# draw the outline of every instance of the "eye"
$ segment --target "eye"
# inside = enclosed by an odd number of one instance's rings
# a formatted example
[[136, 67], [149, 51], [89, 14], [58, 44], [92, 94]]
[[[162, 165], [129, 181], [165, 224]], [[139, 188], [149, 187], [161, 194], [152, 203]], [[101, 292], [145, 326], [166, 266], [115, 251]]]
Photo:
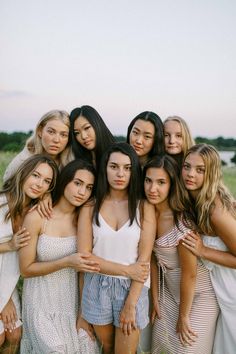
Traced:
[[68, 137], [68, 133], [62, 133], [60, 134], [63, 138], [67, 138]]
[[131, 171], [131, 166], [126, 166], [125, 169], [127, 171]]
[[147, 177], [145, 177], [145, 180], [144, 180], [146, 184], [150, 183], [151, 180]]
[[53, 133], [54, 135], [54, 131], [53, 130], [49, 128], [47, 131], [48, 133], [52, 135]]
[[76, 136], [80, 134], [80, 132], [76, 131], [74, 131], [74, 135]]
[[86, 125], [85, 130], [89, 130], [91, 127], [92, 126], [87, 126]]
[[147, 135], [143, 137], [146, 139], [147, 140], [152, 139], [152, 136]]
[[138, 135], [138, 132], [134, 130], [132, 132], [133, 135]]
[[93, 186], [87, 186], [87, 188], [90, 192], [91, 190], [92, 192]]
[[49, 185], [51, 184], [51, 181], [49, 180], [45, 180], [45, 183]]
[[205, 169], [203, 168], [197, 168], [197, 173], [202, 174], [206, 173], [205, 172]]
[[183, 167], [183, 169], [188, 170], [190, 169], [190, 165], [184, 164]]

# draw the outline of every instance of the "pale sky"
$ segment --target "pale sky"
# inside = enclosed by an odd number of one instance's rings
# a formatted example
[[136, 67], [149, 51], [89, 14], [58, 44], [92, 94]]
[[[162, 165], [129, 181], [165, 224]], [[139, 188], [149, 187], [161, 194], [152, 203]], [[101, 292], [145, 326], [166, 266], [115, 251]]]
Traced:
[[97, 109], [110, 129], [115, 134], [125, 135], [129, 122], [139, 113], [146, 110], [155, 111], [163, 120], [169, 115], [179, 115], [186, 120], [194, 137], [198, 136], [213, 137], [221, 136], [236, 138], [236, 0], [83, 0], [0, 0], [0, 120], [0, 131], [12, 132], [33, 130], [37, 122], [43, 114], [52, 109], [63, 109], [69, 111], [86, 103]]

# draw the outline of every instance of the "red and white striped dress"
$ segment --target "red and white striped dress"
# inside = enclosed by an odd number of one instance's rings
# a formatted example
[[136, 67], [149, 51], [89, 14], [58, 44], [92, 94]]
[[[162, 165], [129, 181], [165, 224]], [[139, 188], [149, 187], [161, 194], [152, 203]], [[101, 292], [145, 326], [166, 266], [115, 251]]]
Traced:
[[161, 319], [156, 318], [153, 326], [152, 339], [152, 354], [159, 354], [163, 353], [168, 354], [211, 354], [214, 339], [216, 323], [219, 310], [218, 305], [210, 278], [209, 272], [199, 259], [197, 269], [197, 277], [195, 293], [190, 314], [190, 321], [192, 329], [199, 335], [192, 346], [183, 347], [176, 332], [176, 326], [179, 312], [180, 294], [180, 283], [181, 271], [177, 248], [179, 241], [183, 239], [188, 230], [181, 222], [178, 229], [175, 225], [172, 230], [155, 241], [154, 250], [156, 257], [159, 270], [163, 274], [159, 283], [159, 300], [161, 315]]

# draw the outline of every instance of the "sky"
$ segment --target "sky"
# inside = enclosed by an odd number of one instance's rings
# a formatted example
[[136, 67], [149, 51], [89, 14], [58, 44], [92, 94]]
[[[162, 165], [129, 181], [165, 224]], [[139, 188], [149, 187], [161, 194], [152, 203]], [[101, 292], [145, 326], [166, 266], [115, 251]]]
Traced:
[[70, 112], [73, 108], [88, 104], [96, 108], [111, 131], [116, 135], [126, 135], [128, 123], [138, 114], [147, 110], [156, 112], [163, 120], [168, 116], [177, 115], [185, 119], [194, 137], [201, 136], [212, 138], [220, 136], [236, 138], [236, 0], [230, 0], [68, 0], [0, 0], [0, 131], [12, 132], [33, 130], [41, 116], [52, 109], [62, 109]]

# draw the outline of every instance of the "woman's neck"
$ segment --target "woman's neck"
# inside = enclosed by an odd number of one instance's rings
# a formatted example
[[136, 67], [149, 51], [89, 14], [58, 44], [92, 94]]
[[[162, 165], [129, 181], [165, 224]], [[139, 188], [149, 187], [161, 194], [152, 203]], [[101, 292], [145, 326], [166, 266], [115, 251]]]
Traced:
[[107, 198], [106, 199], [110, 201], [116, 202], [120, 202], [128, 200], [128, 195], [127, 190], [119, 191], [115, 190], [111, 190], [107, 196]]

